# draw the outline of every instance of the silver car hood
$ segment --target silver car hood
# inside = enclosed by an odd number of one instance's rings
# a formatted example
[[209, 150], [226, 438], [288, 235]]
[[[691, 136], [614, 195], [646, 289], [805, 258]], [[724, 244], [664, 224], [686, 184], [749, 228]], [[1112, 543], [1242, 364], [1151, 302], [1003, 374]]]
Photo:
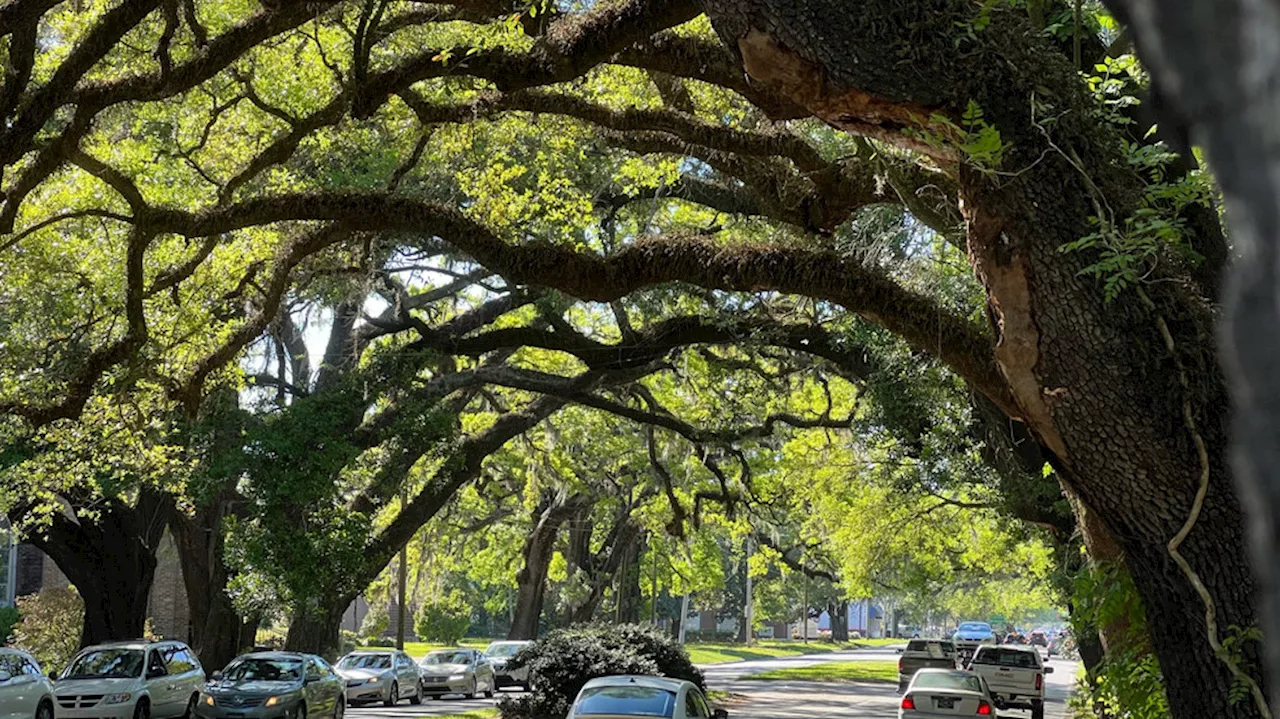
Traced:
[[392, 671], [388, 669], [353, 668], [351, 669], [337, 669], [336, 673], [345, 679], [366, 679], [386, 676]]
[[420, 668], [422, 672], [430, 674], [461, 674], [470, 671], [470, 666], [462, 664], [421, 664]]

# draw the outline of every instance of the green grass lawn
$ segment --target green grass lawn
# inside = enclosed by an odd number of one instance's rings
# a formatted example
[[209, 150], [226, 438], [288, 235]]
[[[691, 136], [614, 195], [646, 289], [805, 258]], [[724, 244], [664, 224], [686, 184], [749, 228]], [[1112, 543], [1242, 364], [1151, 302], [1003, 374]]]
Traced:
[[452, 714], [435, 718], [437, 719], [492, 719], [499, 716], [499, 711], [495, 708], [488, 708], [478, 710], [470, 711], [460, 714]]
[[[406, 642], [404, 649], [410, 656], [418, 660], [431, 651], [438, 649], [445, 649], [450, 647], [438, 644], [423, 642]], [[478, 638], [466, 638], [461, 641], [460, 646], [482, 650], [495, 640]], [[375, 651], [381, 649], [386, 649], [390, 647], [372, 647], [360, 646], [359, 650]]]
[[829, 662], [806, 667], [789, 668], [749, 675], [743, 679], [758, 681], [782, 681], [786, 680], [799, 681], [835, 682], [844, 681], [896, 682], [898, 678], [896, 661], [851, 661], [849, 662]]
[[899, 638], [877, 638], [875, 639], [859, 639], [851, 640], [851, 644], [876, 647], [903, 644], [907, 643], [910, 640]]
[[841, 645], [819, 642], [808, 643], [777, 641], [761, 641], [750, 647], [740, 644], [718, 643], [692, 643], [685, 646], [694, 664], [717, 664], [749, 660], [755, 660], [831, 652], [837, 650], [850, 648], [849, 645]]

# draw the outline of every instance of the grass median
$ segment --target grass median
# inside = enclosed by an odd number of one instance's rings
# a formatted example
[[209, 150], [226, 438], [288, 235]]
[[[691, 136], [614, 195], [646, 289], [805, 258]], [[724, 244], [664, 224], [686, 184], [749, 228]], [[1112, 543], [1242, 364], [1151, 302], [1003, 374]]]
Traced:
[[478, 710], [470, 711], [460, 714], [453, 714], [435, 717], [434, 719], [493, 719], [499, 716], [499, 711], [494, 708], [487, 708]]
[[849, 644], [782, 642], [759, 642], [749, 647], [741, 644], [717, 643], [692, 643], [685, 646], [692, 661], [696, 664], [706, 665], [804, 655], [824, 653], [852, 648]]
[[742, 679], [754, 681], [866, 682], [896, 682], [898, 678], [897, 663], [892, 661], [850, 661], [846, 662], [829, 662], [803, 667], [788, 668], [747, 675]]

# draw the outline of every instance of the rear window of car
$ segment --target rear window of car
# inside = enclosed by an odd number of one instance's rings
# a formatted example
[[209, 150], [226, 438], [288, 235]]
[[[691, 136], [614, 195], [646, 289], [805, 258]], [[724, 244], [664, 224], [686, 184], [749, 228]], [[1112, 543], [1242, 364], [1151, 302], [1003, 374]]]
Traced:
[[906, 648], [907, 652], [923, 653], [928, 654], [933, 657], [949, 657], [955, 655], [955, 648], [953, 643], [949, 641], [915, 640], [910, 640]]
[[637, 686], [585, 688], [574, 711], [574, 716], [612, 715], [658, 717], [672, 717], [674, 712], [676, 696], [673, 692], [657, 688]]
[[916, 675], [912, 685], [913, 689], [938, 689], [946, 691], [954, 691], [958, 690], [980, 692], [982, 691], [981, 680], [973, 674], [959, 672], [949, 673], [943, 673], [921, 672]]
[[1036, 657], [1032, 652], [1001, 648], [985, 649], [979, 651], [973, 662], [975, 664], [994, 665], [1017, 668], [1038, 668]]

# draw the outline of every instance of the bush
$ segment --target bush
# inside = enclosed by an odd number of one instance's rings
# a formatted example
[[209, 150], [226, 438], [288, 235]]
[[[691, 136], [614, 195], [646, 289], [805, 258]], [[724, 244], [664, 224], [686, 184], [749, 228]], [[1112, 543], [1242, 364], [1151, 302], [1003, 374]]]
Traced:
[[354, 631], [344, 629], [340, 631], [340, 654], [344, 655], [356, 650], [359, 643], [358, 636]]
[[13, 629], [20, 619], [20, 611], [15, 607], [6, 606], [0, 608], [0, 645], [7, 644]]
[[418, 610], [415, 616], [414, 625], [415, 632], [421, 640], [455, 645], [465, 636], [471, 622], [471, 609], [460, 592], [454, 591], [446, 595], [425, 602]]
[[78, 649], [84, 621], [84, 609], [83, 602], [74, 587], [44, 589], [37, 594], [18, 597], [17, 604], [21, 618], [13, 628], [13, 644], [31, 653], [40, 663], [45, 671], [62, 670]]
[[362, 621], [360, 627], [359, 634], [367, 639], [382, 636], [388, 628], [390, 620], [387, 606], [380, 604], [375, 604], [370, 606], [368, 611]]
[[567, 714], [573, 701], [586, 682], [595, 677], [623, 674], [656, 675], [688, 680], [705, 690], [705, 681], [701, 672], [693, 665], [684, 649], [668, 637], [650, 627], [637, 625], [591, 625], [558, 630], [516, 655], [507, 665], [512, 668], [528, 667], [531, 692], [517, 699], [503, 701], [499, 706], [504, 719], [559, 719]]
[[396, 646], [396, 641], [393, 637], [377, 636], [370, 636], [363, 639], [363, 646], [371, 647], [390, 648]]

